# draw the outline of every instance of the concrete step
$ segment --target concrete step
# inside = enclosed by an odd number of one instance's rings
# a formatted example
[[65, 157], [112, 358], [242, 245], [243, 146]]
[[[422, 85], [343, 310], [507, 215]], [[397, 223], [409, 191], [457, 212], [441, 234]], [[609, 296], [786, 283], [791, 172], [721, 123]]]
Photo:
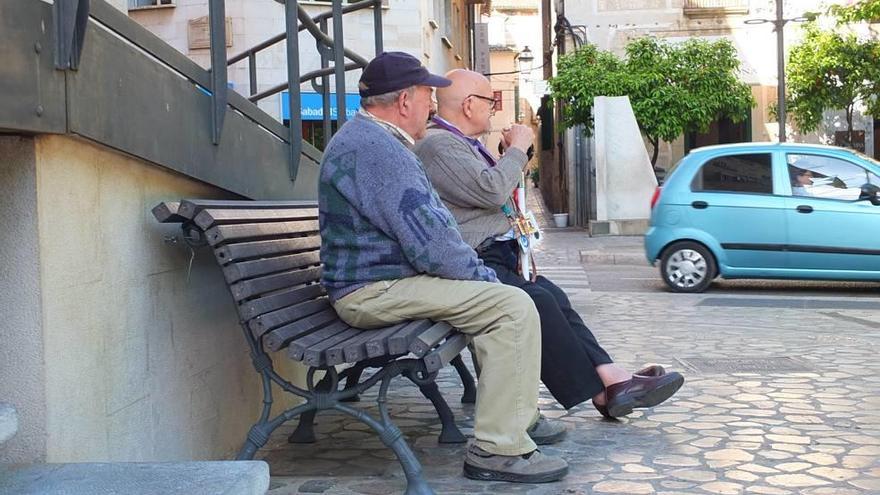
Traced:
[[15, 435], [18, 429], [18, 424], [16, 411], [10, 404], [4, 403], [0, 403], [0, 446]]
[[614, 235], [633, 236], [645, 234], [649, 226], [649, 220], [645, 219], [633, 219], [631, 220], [613, 220], [601, 221], [591, 220], [589, 223], [589, 231], [591, 236]]
[[627, 265], [650, 266], [647, 260], [643, 250], [631, 250], [624, 250], [613, 251], [605, 250], [580, 250], [579, 253], [581, 262], [590, 265]]
[[0, 495], [209, 495], [265, 495], [269, 486], [269, 467], [264, 461], [217, 461], [209, 462], [151, 463], [99, 463], [39, 464], [20, 466], [0, 465]]

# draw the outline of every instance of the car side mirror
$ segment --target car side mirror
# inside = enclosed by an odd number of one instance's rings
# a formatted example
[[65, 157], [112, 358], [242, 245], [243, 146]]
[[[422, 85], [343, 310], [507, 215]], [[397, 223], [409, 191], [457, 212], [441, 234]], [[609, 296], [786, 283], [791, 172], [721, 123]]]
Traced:
[[875, 184], [867, 183], [861, 186], [859, 200], [865, 200], [869, 201], [873, 205], [880, 206], [880, 197], [877, 195], [880, 194], [880, 186]]

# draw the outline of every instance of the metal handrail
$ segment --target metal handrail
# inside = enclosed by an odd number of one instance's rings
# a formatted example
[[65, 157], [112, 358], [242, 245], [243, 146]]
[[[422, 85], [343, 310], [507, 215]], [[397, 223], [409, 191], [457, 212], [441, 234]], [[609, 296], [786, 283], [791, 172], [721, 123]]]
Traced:
[[[248, 100], [255, 102], [281, 92], [288, 87], [288, 83], [284, 82], [256, 94], [249, 96]], [[335, 69], [334, 67], [329, 67], [309, 72], [300, 76], [300, 83], [308, 82], [318, 78], [330, 75], [334, 73]], [[345, 65], [346, 71], [362, 68], [362, 66], [356, 63], [349, 63]]]
[[[225, 109], [227, 89], [226, 84], [227, 71], [230, 65], [245, 59], [249, 61], [249, 101], [255, 102], [288, 89], [288, 98], [290, 161], [290, 178], [296, 180], [302, 148], [302, 120], [299, 110], [294, 111], [294, 103], [298, 104], [301, 98], [300, 83], [311, 81], [314, 88], [323, 95], [323, 128], [327, 139], [331, 138], [329, 79], [330, 74], [335, 76], [337, 100], [337, 122], [340, 127], [345, 121], [345, 72], [366, 67], [367, 60], [356, 53], [344, 48], [342, 15], [373, 7], [374, 13], [374, 34], [376, 54], [383, 51], [382, 22], [382, 0], [363, 0], [343, 7], [342, 0], [332, 0], [332, 10], [311, 18], [297, 0], [275, 0], [285, 6], [285, 32], [274, 36], [228, 59], [226, 56], [224, 0], [209, 0], [209, 13], [212, 71], [212, 99], [215, 111], [213, 121], [215, 138], [218, 143], [223, 124], [222, 113]], [[282, 41], [286, 40], [287, 52], [288, 80], [261, 92], [257, 92], [258, 81], [256, 67], [256, 54]], [[300, 74], [298, 32], [307, 30], [316, 39], [316, 47], [321, 57], [321, 69]], [[327, 35], [327, 20], [333, 20], [333, 38]], [[328, 63], [332, 55], [334, 64], [331, 68]], [[321, 85], [315, 81], [321, 77]]]
[[[166, 66], [191, 82], [196, 86], [209, 92], [212, 84], [210, 73], [186, 56], [134, 22], [125, 14], [104, 1], [90, 0], [89, 15], [92, 20], [161, 62]], [[229, 105], [236, 111], [257, 125], [265, 129], [284, 143], [288, 143], [289, 129], [238, 93], [233, 91], [228, 93]], [[307, 144], [302, 150], [309, 158], [316, 162], [320, 160], [320, 152]]]
[[[289, 173], [291, 181], [296, 181], [301, 155], [305, 153], [316, 161], [319, 152], [302, 140], [302, 123], [300, 111], [292, 109], [300, 100], [300, 83], [310, 81], [315, 90], [323, 94], [325, 137], [330, 138], [330, 112], [329, 75], [335, 75], [339, 114], [338, 121], [341, 126], [345, 119], [345, 72], [365, 67], [367, 60], [343, 46], [342, 15], [368, 8], [374, 8], [374, 33], [376, 53], [382, 53], [382, 0], [362, 0], [344, 7], [341, 0], [333, 0], [332, 11], [323, 13], [313, 18], [294, 0], [275, 0], [285, 5], [286, 32], [282, 35], [277, 35], [234, 57], [227, 60], [226, 43], [225, 0], [209, 0], [211, 67], [207, 72], [192, 61], [138, 26], [132, 25], [126, 15], [103, 1], [77, 0], [55, 0], [56, 66], [62, 70], [76, 70], [89, 17], [94, 19], [110, 30], [146, 52], [199, 87], [210, 92], [212, 109], [212, 136], [214, 144], [220, 143], [228, 105], [289, 145]], [[254, 94], [257, 81], [254, 62], [257, 52], [277, 43], [282, 39], [287, 41], [288, 80], [290, 125], [286, 128], [257, 107], [254, 102], [282, 91], [285, 85], [275, 86], [259, 94]], [[244, 58], [251, 60], [251, 97], [247, 98], [227, 88], [228, 65]], [[299, 33], [306, 29], [315, 39], [321, 59], [321, 69], [300, 74], [299, 59]], [[333, 20], [333, 38], [327, 35], [327, 20]], [[329, 64], [332, 55], [334, 66]]]
[[[276, 44], [285, 39], [286, 33], [280, 33], [232, 57], [227, 61], [227, 65], [231, 65], [244, 59], [257, 52]], [[377, 2], [374, 0], [364, 0], [351, 4], [343, 8], [343, 14], [349, 13], [367, 8], [381, 2]], [[332, 17], [332, 11], [328, 12], [324, 12], [310, 19], [315, 23], [319, 23]], [[299, 31], [307, 29], [305, 23], [299, 27]]]

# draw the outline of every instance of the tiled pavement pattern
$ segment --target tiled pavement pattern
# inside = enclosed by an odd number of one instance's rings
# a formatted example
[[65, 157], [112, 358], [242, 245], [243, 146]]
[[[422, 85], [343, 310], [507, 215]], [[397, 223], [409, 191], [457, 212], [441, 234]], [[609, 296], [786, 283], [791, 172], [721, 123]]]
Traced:
[[[442, 494], [700, 494], [835, 495], [880, 494], [880, 364], [880, 309], [815, 309], [698, 304], [709, 296], [591, 291], [576, 256], [571, 236], [550, 233], [538, 254], [541, 271], [564, 286], [599, 338], [618, 361], [633, 368], [652, 361], [683, 372], [688, 380], [673, 400], [654, 409], [640, 411], [621, 421], [604, 421], [590, 405], [563, 411], [543, 389], [541, 407], [546, 415], [566, 422], [570, 429], [567, 440], [544, 451], [564, 456], [571, 463], [571, 474], [562, 482], [542, 485], [473, 482], [460, 476], [463, 446], [441, 446], [436, 443], [437, 425], [432, 407], [420, 397], [417, 389], [400, 380], [389, 395], [393, 416], [415, 450], [435, 491]], [[285, 441], [293, 426], [282, 428], [261, 452], [272, 468], [271, 495], [306, 493], [386, 495], [403, 491], [402, 473], [392, 454], [364, 426], [333, 412], [319, 416], [317, 445], [290, 445]], [[447, 369], [438, 380], [462, 427], [472, 426], [472, 407], [458, 404], [460, 387], [456, 376]], [[369, 392], [361, 406], [376, 395]]]

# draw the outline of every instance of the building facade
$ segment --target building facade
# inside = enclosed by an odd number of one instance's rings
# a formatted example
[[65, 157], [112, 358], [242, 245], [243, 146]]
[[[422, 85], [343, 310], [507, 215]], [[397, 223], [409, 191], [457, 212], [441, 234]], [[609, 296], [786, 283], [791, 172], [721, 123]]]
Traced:
[[[556, 54], [567, 53], [575, 49], [575, 37], [623, 57], [628, 42], [639, 37], [654, 36], [674, 43], [695, 37], [711, 40], [728, 38], [737, 49], [741, 64], [740, 78], [751, 86], [756, 105], [746, 121], [738, 124], [723, 120], [714, 122], [707, 133], [686, 135], [671, 143], [661, 143], [657, 166], [662, 171], [676, 162], [691, 149], [701, 146], [746, 141], [778, 141], [778, 125], [770, 110], [770, 105], [777, 100], [777, 83], [776, 35], [772, 23], [746, 24], [749, 19], [775, 19], [776, 11], [775, 0], [636, 0], [624, 2], [616, 0], [555, 0], [544, 5], [552, 8], [558, 16], [557, 25], [563, 36], [556, 39]], [[834, 144], [843, 125], [842, 112], [826, 112], [825, 126], [817, 132], [801, 134], [789, 124], [788, 138], [793, 141]], [[796, 18], [811, 12], [824, 12], [830, 4], [843, 4], [845, 0], [787, 0], [783, 2], [785, 18]], [[861, 145], [867, 154], [876, 156], [874, 132], [876, 124], [868, 117], [856, 114], [855, 128], [864, 139]], [[573, 176], [574, 162], [578, 159], [574, 154], [574, 137], [570, 129], [560, 144], [561, 152], [559, 167], [562, 175]], [[787, 23], [785, 30], [785, 53], [801, 39], [802, 31], [796, 23]], [[570, 208], [576, 199], [564, 191], [569, 197]]]
[[[775, 19], [775, 0], [637, 0], [629, 2], [620, 2], [609, 0], [564, 0], [564, 16], [574, 25], [586, 27], [587, 41], [603, 49], [623, 55], [627, 43], [632, 39], [645, 36], [653, 36], [674, 42], [696, 37], [712, 40], [722, 38], [729, 39], [737, 49], [741, 63], [740, 78], [751, 86], [756, 105], [747, 121], [740, 125], [717, 121], [706, 134], [685, 136], [673, 143], [665, 143], [660, 164], [665, 167], [676, 161], [688, 150], [703, 145], [742, 141], [774, 141], [778, 139], [778, 126], [769, 111], [770, 104], [777, 100], [777, 85], [776, 34], [771, 24], [746, 24], [749, 19]], [[847, 3], [843, 0], [788, 0], [783, 2], [785, 18], [796, 18], [810, 12], [824, 12], [830, 4]], [[834, 112], [828, 115], [829, 126], [812, 135], [801, 135], [792, 129], [789, 137], [799, 141], [834, 143]], [[859, 130], [865, 131], [864, 152], [874, 155], [872, 119], [859, 117], [857, 125]], [[788, 23], [785, 29], [786, 51], [801, 40], [801, 30], [796, 23]]]
[[[388, 0], [383, 3], [383, 38], [385, 51], [404, 51], [417, 57], [432, 71], [441, 74], [455, 68], [471, 67], [473, 57], [472, 34], [476, 8], [473, 1], [459, 0]], [[204, 67], [210, 65], [210, 53], [208, 47], [208, 0], [128, 0], [128, 13], [135, 20]], [[229, 59], [284, 31], [284, 5], [274, 0], [226, 0], [227, 51]], [[229, 66], [229, 80], [231, 88], [246, 95], [260, 92], [287, 81], [285, 42], [260, 51], [256, 59], [257, 73], [257, 88], [250, 88], [248, 58]], [[345, 14], [343, 25], [345, 47], [367, 59], [374, 57], [374, 34], [372, 9]], [[302, 98], [303, 138], [322, 148], [325, 141], [321, 128], [323, 113], [320, 94], [311, 84], [302, 84]], [[300, 70], [302, 74], [320, 68], [320, 57], [313, 37], [304, 30], [300, 34]], [[282, 121], [288, 120], [286, 101], [287, 93], [283, 92], [258, 101], [260, 108]], [[349, 71], [346, 76], [346, 112], [351, 116], [358, 106], [357, 83], [361, 71]], [[324, 1], [301, 1], [300, 4], [311, 17], [328, 11], [332, 4]], [[332, 22], [328, 22], [328, 32], [332, 36]], [[331, 87], [336, 86], [331, 76]], [[336, 96], [334, 92], [331, 96], [335, 103]]]

